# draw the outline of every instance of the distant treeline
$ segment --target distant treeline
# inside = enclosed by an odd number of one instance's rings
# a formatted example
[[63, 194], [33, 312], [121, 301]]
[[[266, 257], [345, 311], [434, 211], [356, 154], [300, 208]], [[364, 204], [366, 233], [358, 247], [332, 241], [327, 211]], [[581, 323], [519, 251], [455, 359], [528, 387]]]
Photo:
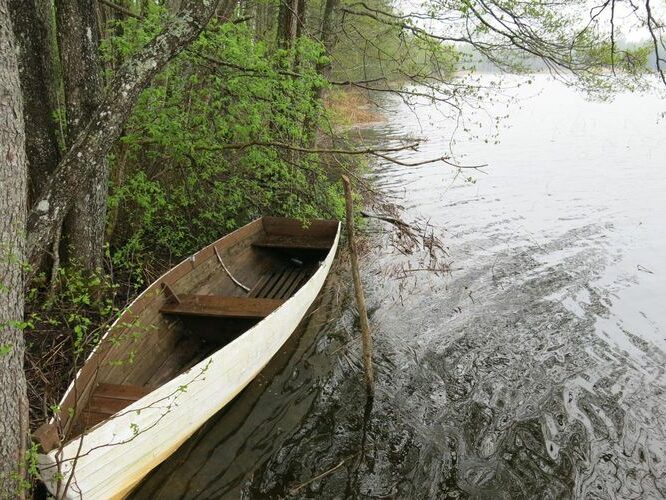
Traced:
[[[476, 71], [483, 73], [501, 73], [502, 69], [498, 68], [494, 62], [488, 59], [485, 55], [466, 45], [460, 47], [456, 46], [456, 51], [459, 55], [461, 60], [461, 68]], [[616, 50], [620, 57], [625, 52], [632, 54], [645, 53], [645, 68], [653, 72], [657, 72], [657, 53], [655, 52], [652, 40], [647, 40], [640, 42], [628, 42], [620, 39], [617, 43]], [[549, 68], [542, 58], [523, 54], [520, 58], [520, 64], [524, 66], [525, 71], [533, 71], [538, 72], [547, 71]], [[664, 40], [661, 44], [666, 44]]]

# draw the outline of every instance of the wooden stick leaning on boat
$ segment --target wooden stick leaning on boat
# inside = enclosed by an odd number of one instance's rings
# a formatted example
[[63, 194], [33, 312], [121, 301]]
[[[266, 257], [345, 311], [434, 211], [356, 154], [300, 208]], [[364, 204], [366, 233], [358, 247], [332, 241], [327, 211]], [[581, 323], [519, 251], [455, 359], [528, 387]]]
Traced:
[[358, 310], [362, 338], [364, 369], [367, 393], [369, 398], [373, 398], [374, 394], [374, 378], [372, 362], [372, 340], [364, 297], [364, 294], [358, 264], [358, 259], [355, 242], [352, 193], [350, 179], [344, 175], [342, 177], [345, 192], [346, 204], [346, 220], [348, 243], [350, 254], [351, 267]]

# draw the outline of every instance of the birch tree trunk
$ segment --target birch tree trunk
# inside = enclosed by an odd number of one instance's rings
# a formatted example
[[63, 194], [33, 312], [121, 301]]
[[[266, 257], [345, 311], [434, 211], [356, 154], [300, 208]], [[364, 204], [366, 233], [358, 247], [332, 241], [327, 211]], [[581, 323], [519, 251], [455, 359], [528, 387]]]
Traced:
[[86, 180], [99, 170], [113, 144], [120, 136], [123, 125], [128, 118], [141, 92], [164, 66], [169, 61], [199, 35], [217, 9], [220, 0], [200, 0], [187, 3], [178, 14], [168, 22], [163, 31], [134, 56], [119, 68], [114, 79], [108, 86], [100, 105], [74, 142], [46, 184], [45, 188], [31, 210], [28, 219], [28, 251], [29, 261], [34, 264], [39, 262], [44, 250], [51, 242], [57, 229], [68, 212], [77, 193], [81, 193]]
[[24, 456], [27, 433], [27, 388], [23, 369], [24, 347], [23, 333], [16, 324], [23, 320], [23, 293], [24, 287], [22, 265], [24, 259], [27, 177], [23, 108], [16, 55], [16, 46], [10, 18], [7, 0], [0, 0], [0, 437], [0, 498], [14, 498], [23, 496], [18, 489], [22, 470], [21, 463]]
[[[100, 34], [98, 28], [95, 4], [93, 0], [56, 0], [56, 14], [67, 119], [67, 135], [66, 141], [68, 148], [83, 130], [100, 104], [103, 96], [103, 81], [99, 55]], [[80, 192], [76, 194], [70, 211], [65, 220], [63, 233], [64, 245], [67, 260], [75, 260], [91, 271], [102, 266], [103, 249], [105, 233], [109, 168], [107, 158], [100, 159], [97, 169], [90, 172], [82, 182]]]

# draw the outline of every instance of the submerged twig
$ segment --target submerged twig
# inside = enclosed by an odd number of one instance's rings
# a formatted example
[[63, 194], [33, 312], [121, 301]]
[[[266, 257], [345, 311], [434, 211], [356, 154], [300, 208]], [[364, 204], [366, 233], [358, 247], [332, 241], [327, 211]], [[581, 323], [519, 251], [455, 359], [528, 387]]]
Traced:
[[303, 488], [316, 481], [332, 473], [341, 467], [349, 460], [356, 457], [360, 452], [358, 452], [345, 458], [338, 464], [322, 473], [312, 478], [305, 482], [300, 484], [293, 488], [289, 490], [290, 494], [294, 495]]

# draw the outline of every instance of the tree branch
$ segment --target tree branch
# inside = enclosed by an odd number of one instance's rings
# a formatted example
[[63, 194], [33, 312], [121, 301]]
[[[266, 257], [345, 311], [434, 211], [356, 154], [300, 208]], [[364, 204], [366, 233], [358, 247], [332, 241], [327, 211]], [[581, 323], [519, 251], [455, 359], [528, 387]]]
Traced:
[[231, 150], [240, 150], [255, 147], [270, 147], [314, 154], [364, 155], [374, 156], [398, 165], [412, 167], [441, 162], [458, 169], [471, 169], [478, 170], [487, 166], [487, 164], [473, 165], [461, 165], [451, 162], [451, 158], [447, 156], [442, 156], [415, 162], [406, 162], [395, 158], [386, 154], [387, 153], [398, 152], [408, 150], [416, 151], [420, 143], [416, 142], [403, 146], [383, 148], [338, 149], [318, 148], [310, 148], [278, 142], [266, 142], [256, 141], [252, 142], [220, 145], [221, 146], [200, 149], [206, 151]]
[[658, 39], [656, 33], [655, 21], [651, 9], [650, 0], [646, 0], [645, 5], [647, 17], [646, 23], [652, 40], [655, 53], [655, 58], [657, 70], [664, 84], [666, 85], [666, 75], [661, 65], [662, 62], [666, 62], [660, 55]]
[[97, 0], [102, 4], [124, 14], [129, 17], [137, 19], [142, 19], [142, 16], [141, 16], [122, 6], [108, 0]]
[[[91, 195], [82, 192], [81, 188], [86, 178], [97, 169], [121, 133], [123, 125], [128, 118], [141, 92], [159, 71], [188, 44], [199, 35], [215, 12], [221, 0], [212, 0], [197, 2], [189, 2], [177, 16], [168, 21], [164, 29], [138, 53], [122, 65], [107, 89], [101, 104], [86, 127], [81, 132], [50, 178], [46, 182], [43, 190], [29, 213], [28, 224], [28, 252], [29, 262], [34, 265], [39, 263], [44, 250], [49, 244], [67, 212], [74, 196]], [[226, 0], [230, 6], [234, 0]], [[106, 189], [105, 185], [97, 189]]]
[[310, 148], [278, 142], [273, 142], [251, 141], [253, 142], [226, 144], [209, 148], [199, 148], [206, 151], [229, 150], [240, 150], [255, 147], [271, 147], [281, 149], [286, 149], [305, 153], [322, 154], [366, 155], [371, 154], [397, 152], [410, 149], [415, 151], [420, 144], [419, 142], [397, 147], [381, 148], [345, 149]]

